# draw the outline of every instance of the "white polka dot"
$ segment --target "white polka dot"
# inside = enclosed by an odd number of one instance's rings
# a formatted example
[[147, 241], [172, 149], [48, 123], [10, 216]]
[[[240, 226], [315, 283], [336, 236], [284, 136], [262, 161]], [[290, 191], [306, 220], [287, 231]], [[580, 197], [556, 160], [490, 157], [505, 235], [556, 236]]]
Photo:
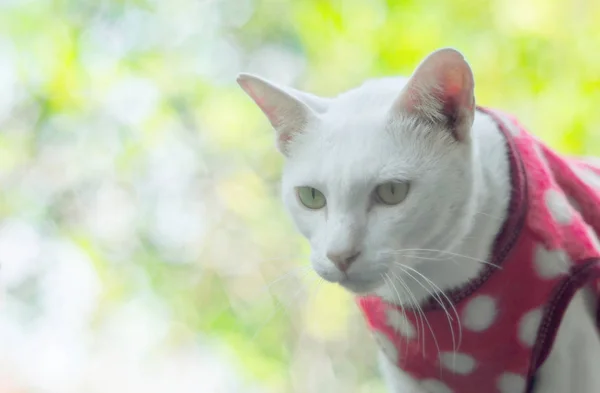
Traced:
[[387, 324], [391, 327], [397, 332], [406, 338], [411, 339], [416, 338], [416, 330], [412, 323], [405, 317], [407, 316], [394, 308], [388, 308], [386, 311]]
[[393, 342], [382, 332], [378, 331], [373, 332], [374, 337], [380, 348], [383, 352], [393, 364], [397, 364], [399, 359], [397, 350]]
[[564, 250], [548, 250], [542, 244], [538, 244], [535, 249], [534, 258], [535, 267], [541, 278], [548, 279], [554, 278], [568, 272], [570, 267], [570, 262], [568, 257]]
[[544, 165], [548, 165], [546, 156], [542, 146], [538, 143], [533, 144], [533, 148], [538, 158]]
[[433, 379], [426, 379], [421, 382], [421, 387], [425, 392], [430, 393], [453, 393], [453, 391], [446, 385], [440, 381]]
[[497, 387], [500, 393], [515, 393], [524, 392], [526, 387], [526, 383], [525, 378], [520, 375], [512, 373], [504, 373], [497, 379]]
[[589, 186], [597, 190], [600, 190], [600, 176], [592, 170], [588, 168], [581, 166], [577, 165], [573, 165], [573, 170], [580, 179]]
[[544, 197], [546, 206], [550, 212], [553, 219], [560, 224], [569, 224], [573, 217], [572, 210], [570, 205], [564, 196], [561, 192], [555, 189], [551, 188], [546, 191]]
[[587, 232], [590, 239], [592, 243], [593, 247], [595, 247], [595, 249], [600, 251], [600, 240], [599, 240], [597, 235], [593, 228], [588, 226], [587, 228]]
[[452, 371], [457, 374], [466, 375], [471, 373], [475, 368], [477, 364], [475, 359], [471, 356], [463, 353], [448, 352], [444, 352], [440, 354], [440, 361], [445, 368]]
[[587, 156], [583, 156], [582, 158], [581, 156], [581, 160], [589, 165], [600, 168], [600, 157]]
[[496, 302], [492, 297], [484, 295], [475, 297], [467, 303], [463, 312], [463, 327], [464, 327], [470, 330], [480, 332], [485, 330], [494, 322], [497, 313]]
[[518, 333], [520, 341], [525, 345], [529, 347], [533, 346], [535, 342], [537, 334], [538, 329], [541, 321], [542, 315], [542, 309], [538, 308], [528, 312], [522, 317], [519, 323], [518, 329]]

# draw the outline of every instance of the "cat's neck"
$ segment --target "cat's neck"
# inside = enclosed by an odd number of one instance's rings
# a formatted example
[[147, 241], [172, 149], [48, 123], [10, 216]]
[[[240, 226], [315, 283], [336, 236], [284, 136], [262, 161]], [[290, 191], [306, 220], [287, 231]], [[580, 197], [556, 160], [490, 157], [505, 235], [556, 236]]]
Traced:
[[[432, 251], [429, 257], [435, 260], [430, 263], [422, 263], [417, 272], [412, 273], [413, 278], [405, 279], [403, 284], [412, 293], [411, 297], [401, 296], [400, 303], [410, 304], [415, 301], [422, 302], [434, 291], [445, 291], [463, 286], [478, 276], [483, 268], [488, 264], [494, 241], [502, 226], [506, 217], [511, 190], [510, 169], [505, 138], [494, 120], [487, 114], [477, 111], [472, 131], [473, 155], [473, 175], [474, 181], [472, 215], [472, 227], [461, 243], [450, 249]], [[398, 303], [396, 295], [385, 299]]]

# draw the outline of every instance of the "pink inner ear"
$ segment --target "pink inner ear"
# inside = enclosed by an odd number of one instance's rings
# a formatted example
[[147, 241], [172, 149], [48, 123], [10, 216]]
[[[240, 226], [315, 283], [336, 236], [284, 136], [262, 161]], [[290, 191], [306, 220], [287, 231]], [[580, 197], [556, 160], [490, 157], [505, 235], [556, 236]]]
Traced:
[[263, 96], [259, 95], [256, 91], [251, 85], [251, 84], [246, 81], [242, 81], [241, 84], [245, 91], [252, 97], [255, 102], [267, 117], [273, 126], [276, 127], [279, 123], [279, 119], [276, 115], [275, 107], [267, 104], [265, 101]]
[[452, 83], [448, 84], [444, 87], [444, 98], [449, 99], [460, 95], [462, 89], [461, 85], [457, 84], [452, 81]]
[[460, 130], [461, 124], [465, 119], [466, 114], [474, 110], [474, 102], [472, 95], [473, 83], [469, 75], [465, 73], [465, 69], [459, 68], [451, 68], [441, 75], [441, 93], [439, 98], [442, 104], [444, 113], [447, 117], [449, 126], [457, 139], [461, 140], [464, 136]]
[[[472, 108], [472, 102], [468, 102], [469, 86], [464, 85], [469, 82], [465, 75], [462, 74], [461, 70], [455, 68], [444, 72], [441, 69], [438, 75], [438, 88], [429, 92], [442, 104], [444, 108], [450, 110], [454, 107], [463, 105], [470, 109]], [[409, 87], [403, 99], [403, 106], [405, 110], [412, 111], [424, 104], [423, 100], [427, 100], [427, 96], [422, 94], [416, 84]]]
[[439, 98], [444, 102], [453, 101], [460, 105], [467, 105], [469, 108], [473, 105], [468, 101], [468, 93], [472, 86], [467, 86], [469, 83], [468, 78], [461, 69], [454, 68], [449, 70], [443, 75], [441, 83], [442, 87], [442, 97]]
[[[253, 88], [252, 84], [245, 81], [240, 81], [241, 86], [260, 108], [266, 116], [274, 128], [277, 129], [281, 124], [281, 118], [277, 114], [277, 107], [274, 105], [268, 105], [263, 95], [259, 94], [260, 89]], [[286, 145], [291, 141], [293, 137], [290, 133], [284, 132], [277, 132], [277, 142], [281, 151], [286, 151]]]

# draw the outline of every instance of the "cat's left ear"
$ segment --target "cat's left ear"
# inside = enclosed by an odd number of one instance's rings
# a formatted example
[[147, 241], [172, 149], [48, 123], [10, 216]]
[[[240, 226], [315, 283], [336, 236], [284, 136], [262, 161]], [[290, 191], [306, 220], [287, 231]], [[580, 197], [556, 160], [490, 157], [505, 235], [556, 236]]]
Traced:
[[461, 53], [451, 48], [443, 48], [432, 53], [422, 61], [407, 83], [400, 96], [396, 101], [392, 110], [394, 114], [400, 114], [413, 115], [448, 130], [459, 141], [465, 141], [468, 137], [473, 123], [475, 107], [474, 90], [474, 80], [471, 68]]
[[317, 114], [326, 110], [326, 101], [314, 96], [291, 89], [285, 89], [257, 76], [242, 73], [237, 77], [237, 82], [259, 107], [269, 120], [276, 133], [276, 144], [279, 151], [286, 156], [289, 152], [289, 146], [295, 136], [303, 131], [309, 122], [313, 121], [317, 118]]

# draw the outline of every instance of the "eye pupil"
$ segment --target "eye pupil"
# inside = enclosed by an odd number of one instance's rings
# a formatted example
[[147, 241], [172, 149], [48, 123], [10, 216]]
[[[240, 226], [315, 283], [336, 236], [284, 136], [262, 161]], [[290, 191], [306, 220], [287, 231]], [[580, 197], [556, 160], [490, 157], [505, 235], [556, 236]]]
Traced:
[[326, 204], [326, 199], [322, 192], [315, 188], [307, 186], [303, 186], [296, 189], [296, 193], [300, 203], [306, 207], [310, 209], [317, 210], [323, 208]]
[[376, 187], [375, 192], [375, 196], [378, 202], [387, 205], [396, 205], [402, 202], [406, 198], [408, 191], [410, 185], [406, 182], [388, 182], [380, 185]]

